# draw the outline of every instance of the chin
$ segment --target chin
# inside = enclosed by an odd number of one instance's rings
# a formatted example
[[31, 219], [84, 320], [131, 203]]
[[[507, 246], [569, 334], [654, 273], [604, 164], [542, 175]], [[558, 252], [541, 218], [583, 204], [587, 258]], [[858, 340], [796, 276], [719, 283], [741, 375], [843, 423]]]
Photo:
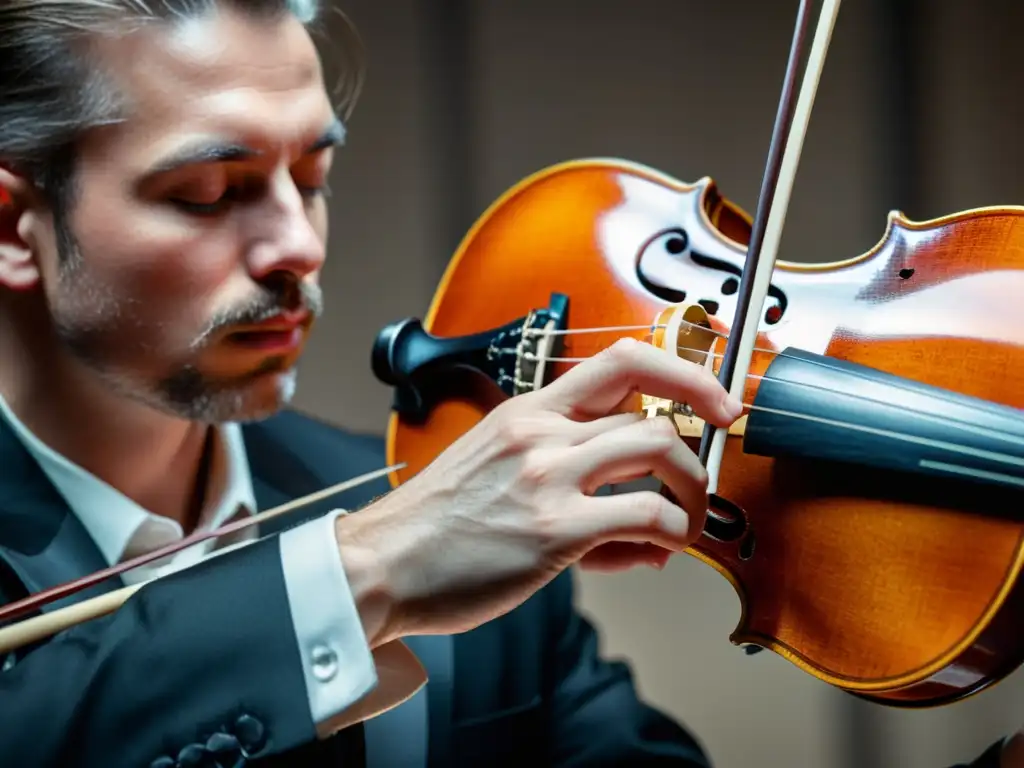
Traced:
[[296, 391], [297, 377], [294, 368], [287, 371], [264, 375], [240, 392], [233, 417], [221, 420], [244, 422], [258, 421], [275, 415], [290, 404]]
[[290, 403], [295, 393], [297, 376], [295, 368], [261, 373], [242, 382], [175, 391], [163, 390], [163, 396], [157, 398], [159, 402], [151, 403], [163, 411], [187, 420], [206, 423], [247, 422], [259, 421], [275, 415]]

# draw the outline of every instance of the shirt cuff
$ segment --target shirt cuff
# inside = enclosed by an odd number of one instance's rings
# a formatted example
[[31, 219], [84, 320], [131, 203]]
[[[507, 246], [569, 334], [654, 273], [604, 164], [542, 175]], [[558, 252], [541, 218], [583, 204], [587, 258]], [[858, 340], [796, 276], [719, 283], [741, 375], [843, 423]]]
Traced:
[[344, 510], [335, 511], [284, 532], [280, 535], [280, 550], [285, 583], [293, 625], [300, 654], [312, 721], [318, 725], [332, 719], [361, 700], [375, 688], [378, 682], [376, 666], [342, 565], [335, 532], [335, 520]]

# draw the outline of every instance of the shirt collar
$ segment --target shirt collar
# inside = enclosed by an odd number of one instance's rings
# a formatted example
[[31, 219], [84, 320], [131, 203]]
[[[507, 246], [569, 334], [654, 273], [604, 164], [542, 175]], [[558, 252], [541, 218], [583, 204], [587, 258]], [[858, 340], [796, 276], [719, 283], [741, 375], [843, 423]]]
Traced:
[[[36, 437], [17, 417], [4, 399], [0, 396], [0, 413], [84, 526], [109, 565], [183, 539], [184, 533], [178, 522], [150, 512], [96, 476], [59, 454]], [[210, 474], [211, 489], [220, 489], [219, 499], [208, 502], [201, 516], [197, 530], [210, 530], [226, 523], [243, 507], [246, 514], [254, 514], [257, 508], [245, 446], [239, 425], [230, 423], [216, 427], [216, 451]]]

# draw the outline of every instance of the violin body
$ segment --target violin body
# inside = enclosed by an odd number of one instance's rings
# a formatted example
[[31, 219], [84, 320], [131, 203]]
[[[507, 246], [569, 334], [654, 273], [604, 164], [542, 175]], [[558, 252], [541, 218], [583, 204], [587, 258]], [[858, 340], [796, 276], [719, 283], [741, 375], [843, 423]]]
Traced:
[[[777, 261], [743, 400], [753, 408], [729, 431], [707, 532], [688, 550], [731, 582], [743, 606], [732, 642], [772, 650], [819, 679], [857, 695], [894, 706], [930, 706], [958, 700], [1004, 678], [1024, 660], [1020, 631], [1024, 612], [1024, 413], [1024, 249], [1024, 208], [978, 209], [918, 224], [894, 212], [877, 246], [857, 257], [814, 266]], [[373, 352], [376, 375], [397, 389], [388, 434], [388, 462], [408, 465], [390, 478], [396, 486], [415, 474], [505, 398], [542, 386], [626, 334], [654, 341], [653, 324], [675, 307], [700, 307], [712, 332], [728, 334], [751, 231], [750, 217], [721, 195], [710, 178], [690, 185], [643, 166], [614, 160], [584, 160], [557, 165], [528, 178], [504, 194], [470, 230], [444, 275], [424, 322], [404, 321], [383, 331]], [[679, 416], [682, 437], [697, 450], [703, 424]]]

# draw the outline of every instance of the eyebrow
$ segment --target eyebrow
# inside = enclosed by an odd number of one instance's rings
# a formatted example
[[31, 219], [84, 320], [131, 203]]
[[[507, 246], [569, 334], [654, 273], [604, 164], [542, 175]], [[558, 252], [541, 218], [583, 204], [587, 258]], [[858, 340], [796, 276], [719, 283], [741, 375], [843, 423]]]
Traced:
[[[170, 172], [191, 165], [224, 162], [235, 162], [248, 160], [261, 156], [262, 152], [244, 144], [204, 140], [193, 144], [186, 145], [156, 163], [145, 176], [150, 177]], [[332, 147], [344, 146], [347, 131], [339, 118], [334, 118], [328, 128], [314, 141], [306, 147], [304, 153], [310, 155]]]

